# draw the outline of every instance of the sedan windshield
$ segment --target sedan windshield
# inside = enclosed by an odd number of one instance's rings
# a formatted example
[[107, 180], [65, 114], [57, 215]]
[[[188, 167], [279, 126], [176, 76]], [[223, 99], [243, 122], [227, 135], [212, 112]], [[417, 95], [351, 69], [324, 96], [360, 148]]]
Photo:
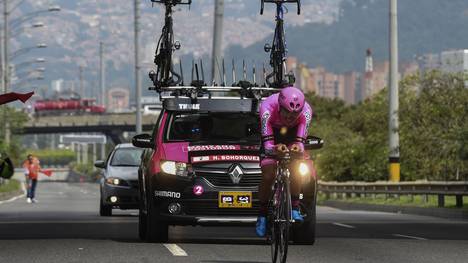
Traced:
[[135, 148], [121, 148], [116, 150], [112, 158], [111, 165], [112, 166], [139, 166], [140, 164], [140, 158], [143, 151], [143, 149]]

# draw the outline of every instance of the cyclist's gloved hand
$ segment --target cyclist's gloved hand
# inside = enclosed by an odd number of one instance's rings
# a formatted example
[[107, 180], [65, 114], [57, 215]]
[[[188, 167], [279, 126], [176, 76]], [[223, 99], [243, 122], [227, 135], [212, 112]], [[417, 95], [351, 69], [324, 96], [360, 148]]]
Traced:
[[284, 144], [277, 144], [276, 147], [276, 151], [277, 155], [282, 156], [284, 156], [287, 152], [288, 154], [289, 150], [288, 147]]
[[303, 149], [297, 144], [293, 144], [290, 149], [292, 151], [290, 152], [297, 153], [302, 153], [303, 151]]

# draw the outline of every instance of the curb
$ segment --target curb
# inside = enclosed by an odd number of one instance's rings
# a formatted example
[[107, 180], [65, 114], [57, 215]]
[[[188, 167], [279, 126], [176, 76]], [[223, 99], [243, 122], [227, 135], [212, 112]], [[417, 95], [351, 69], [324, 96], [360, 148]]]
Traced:
[[18, 190], [4, 193], [0, 193], [0, 201], [3, 201], [8, 200], [12, 198], [16, 197], [20, 195], [23, 195], [24, 193], [22, 189]]
[[444, 208], [434, 208], [412, 207], [403, 206], [387, 205], [378, 205], [357, 203], [353, 203], [347, 202], [326, 200], [321, 202], [320, 201], [320, 205], [328, 206], [344, 210], [356, 210], [375, 211], [395, 213], [411, 214], [416, 215], [430, 216], [443, 218], [452, 219], [468, 220], [468, 210]]

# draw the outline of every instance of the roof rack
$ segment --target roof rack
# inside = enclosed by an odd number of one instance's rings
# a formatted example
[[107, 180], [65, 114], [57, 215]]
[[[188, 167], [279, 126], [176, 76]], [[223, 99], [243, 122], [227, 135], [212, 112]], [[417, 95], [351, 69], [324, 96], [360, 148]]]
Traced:
[[[212, 98], [215, 92], [218, 94], [222, 92], [225, 93], [237, 93], [240, 97], [242, 99], [246, 98], [251, 99], [260, 100], [264, 97], [268, 96], [279, 91], [279, 89], [266, 87], [244, 86], [235, 87], [233, 86], [229, 87], [225, 86], [169, 86], [171, 87], [149, 88], [157, 91], [161, 100], [169, 98], [176, 98], [185, 97], [190, 98], [195, 101], [197, 98], [204, 97]], [[167, 96], [163, 96], [162, 93], [167, 93], [167, 92], [171, 95]]]
[[180, 42], [174, 40], [173, 25], [173, 7], [177, 5], [189, 5], [193, 2], [190, 0], [151, 0], [152, 3], [159, 3], [165, 5], [165, 21], [160, 38], [158, 42], [154, 61], [156, 69], [149, 72], [149, 76], [153, 83], [153, 87], [148, 88], [157, 92], [161, 101], [167, 98], [162, 96], [162, 93], [168, 93], [171, 98], [179, 98], [183, 97], [192, 99], [195, 102], [197, 98], [204, 97], [212, 98], [215, 94], [217, 97], [220, 93], [237, 94], [241, 99], [245, 98], [259, 100], [280, 90], [267, 86], [265, 65], [263, 65], [263, 75], [264, 83], [260, 86], [257, 82], [256, 78], [257, 72], [255, 65], [252, 68], [253, 78], [252, 82], [247, 79], [247, 65], [243, 60], [243, 77], [236, 81], [236, 77], [235, 60], [232, 61], [232, 76], [233, 82], [232, 86], [226, 86], [226, 77], [225, 62], [223, 58], [221, 66], [216, 62], [218, 67], [222, 66], [222, 76], [220, 70], [220, 79], [221, 85], [214, 83], [206, 84], [205, 80], [203, 64], [201, 60], [198, 62], [192, 61], [191, 81], [189, 85], [184, 85], [184, 76], [182, 67], [182, 63], [179, 63], [180, 71], [176, 72], [173, 61], [173, 52], [180, 49]]

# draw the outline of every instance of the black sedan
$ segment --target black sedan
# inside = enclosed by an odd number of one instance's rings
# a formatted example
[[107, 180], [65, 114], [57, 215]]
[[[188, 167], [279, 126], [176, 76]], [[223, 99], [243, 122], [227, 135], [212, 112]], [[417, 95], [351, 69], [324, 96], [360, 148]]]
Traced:
[[139, 197], [138, 184], [138, 168], [140, 164], [140, 158], [143, 150], [135, 147], [130, 144], [119, 144], [113, 150], [106, 161], [95, 161], [95, 167], [103, 169], [103, 175], [100, 184], [100, 216], [112, 216], [112, 208], [127, 209], [138, 209], [138, 201]]

